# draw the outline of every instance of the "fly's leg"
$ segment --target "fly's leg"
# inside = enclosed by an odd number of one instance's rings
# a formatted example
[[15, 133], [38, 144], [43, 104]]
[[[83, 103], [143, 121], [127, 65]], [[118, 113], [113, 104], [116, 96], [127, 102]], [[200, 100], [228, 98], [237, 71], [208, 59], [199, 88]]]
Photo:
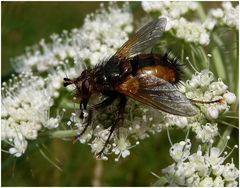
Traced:
[[108, 137], [104, 144], [103, 149], [102, 147], [101, 151], [96, 154], [96, 159], [101, 159], [101, 156], [105, 149], [107, 145], [108, 144], [111, 137], [113, 133], [116, 128], [119, 121], [124, 119], [123, 118], [123, 117], [126, 104], [127, 100], [125, 96], [121, 96], [119, 104], [118, 112], [117, 117], [114, 122], [110, 129]]
[[[92, 106], [88, 109], [88, 115], [85, 127], [84, 128], [81, 133], [74, 137], [73, 143], [75, 143], [78, 139], [80, 137], [85, 133], [87, 129], [91, 122], [92, 116], [92, 112], [108, 106], [108, 105], [112, 104], [112, 102], [116, 99], [115, 95], [114, 97], [110, 97], [106, 99], [100, 103]], [[81, 102], [80, 107], [80, 109], [82, 109], [82, 104], [85, 110], [86, 109], [86, 105], [85, 107]], [[81, 111], [80, 118], [83, 119], [83, 112]]]

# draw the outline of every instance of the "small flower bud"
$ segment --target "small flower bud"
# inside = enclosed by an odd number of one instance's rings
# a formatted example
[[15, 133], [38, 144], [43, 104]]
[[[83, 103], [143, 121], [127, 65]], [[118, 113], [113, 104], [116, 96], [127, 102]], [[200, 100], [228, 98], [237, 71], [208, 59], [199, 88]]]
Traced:
[[228, 92], [223, 95], [223, 96], [227, 103], [229, 104], [233, 104], [236, 100], [236, 95], [234, 93]]

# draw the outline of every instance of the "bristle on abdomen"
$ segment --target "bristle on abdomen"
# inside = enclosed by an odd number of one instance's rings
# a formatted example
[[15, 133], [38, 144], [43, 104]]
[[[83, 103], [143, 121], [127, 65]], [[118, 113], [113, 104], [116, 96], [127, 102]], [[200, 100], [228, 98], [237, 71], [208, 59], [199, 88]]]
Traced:
[[179, 59], [170, 52], [166, 52], [162, 57], [161, 62], [161, 64], [170, 68], [170, 69], [174, 70], [175, 74], [175, 80], [177, 80], [173, 83], [176, 83], [180, 81], [182, 77], [183, 73], [182, 69], [183, 65], [184, 64], [181, 64]]

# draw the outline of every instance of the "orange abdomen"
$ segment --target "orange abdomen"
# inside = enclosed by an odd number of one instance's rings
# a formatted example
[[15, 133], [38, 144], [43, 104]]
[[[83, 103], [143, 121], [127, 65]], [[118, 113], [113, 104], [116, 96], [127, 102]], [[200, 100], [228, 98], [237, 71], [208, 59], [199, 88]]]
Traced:
[[176, 81], [176, 71], [166, 66], [158, 65], [154, 65], [156, 66], [149, 66], [141, 68], [137, 71], [137, 74], [150, 74], [162, 79], [163, 79], [171, 83], [175, 83]]
[[175, 60], [170, 58], [166, 55], [162, 56], [159, 54], [141, 54], [134, 57], [132, 62], [133, 66], [138, 65], [135, 67], [136, 71], [135, 74], [150, 74], [162, 79], [163, 79], [171, 83], [175, 83], [179, 81], [179, 74], [180, 74], [178, 65], [175, 62]]

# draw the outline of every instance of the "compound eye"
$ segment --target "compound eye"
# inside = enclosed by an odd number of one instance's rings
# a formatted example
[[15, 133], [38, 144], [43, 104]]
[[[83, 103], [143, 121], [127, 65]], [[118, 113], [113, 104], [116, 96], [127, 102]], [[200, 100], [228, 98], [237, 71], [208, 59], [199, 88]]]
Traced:
[[82, 84], [82, 91], [84, 95], [88, 95], [89, 93], [90, 84], [89, 79], [88, 81], [87, 79], [83, 81]]

